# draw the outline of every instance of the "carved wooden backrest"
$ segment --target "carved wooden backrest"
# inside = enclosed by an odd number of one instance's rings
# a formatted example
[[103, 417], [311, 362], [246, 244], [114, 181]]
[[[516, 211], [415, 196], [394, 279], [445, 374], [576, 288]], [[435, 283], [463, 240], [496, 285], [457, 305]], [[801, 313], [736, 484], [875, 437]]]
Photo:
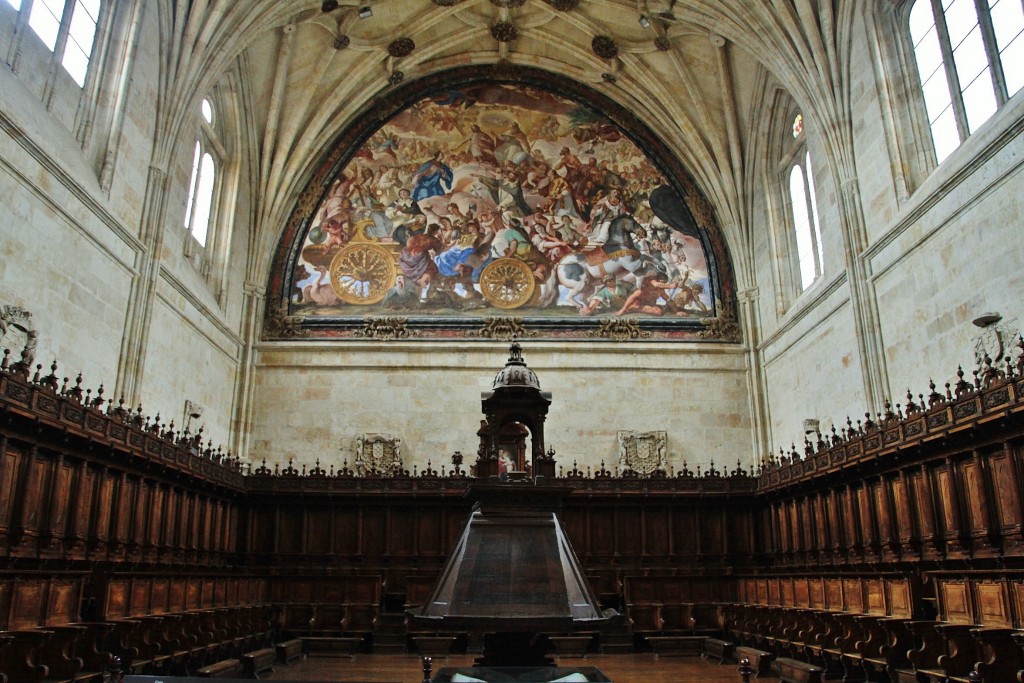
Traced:
[[394, 476], [402, 470], [401, 445], [401, 439], [390, 435], [371, 433], [366, 433], [355, 438], [355, 465], [357, 474], [363, 476], [373, 473], [384, 476]]
[[619, 451], [619, 468], [620, 472], [629, 470], [643, 476], [652, 474], [656, 471], [667, 471], [668, 467], [667, 448], [667, 432], [661, 431], [646, 432], [624, 431], [618, 431]]

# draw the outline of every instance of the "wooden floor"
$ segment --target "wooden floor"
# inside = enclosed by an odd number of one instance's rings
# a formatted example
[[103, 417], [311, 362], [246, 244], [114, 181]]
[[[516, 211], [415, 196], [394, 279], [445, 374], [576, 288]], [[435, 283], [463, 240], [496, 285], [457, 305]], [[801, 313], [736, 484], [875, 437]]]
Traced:
[[[584, 659], [576, 658], [558, 659], [559, 666], [586, 666], [598, 668], [615, 683], [626, 683], [634, 681], [648, 683], [740, 683], [742, 679], [737, 672], [737, 664], [719, 664], [705, 661], [699, 657], [659, 657], [649, 654], [593, 655]], [[273, 673], [261, 675], [261, 680], [295, 681], [356, 681], [370, 683], [420, 683], [423, 679], [421, 660], [417, 655], [383, 655], [361, 654], [352, 659], [333, 657], [312, 657], [289, 666], [277, 665]], [[472, 666], [474, 657], [470, 655], [452, 655], [444, 659], [433, 659], [434, 672], [443, 667], [461, 667]], [[759, 681], [778, 681], [774, 678], [762, 677]]]

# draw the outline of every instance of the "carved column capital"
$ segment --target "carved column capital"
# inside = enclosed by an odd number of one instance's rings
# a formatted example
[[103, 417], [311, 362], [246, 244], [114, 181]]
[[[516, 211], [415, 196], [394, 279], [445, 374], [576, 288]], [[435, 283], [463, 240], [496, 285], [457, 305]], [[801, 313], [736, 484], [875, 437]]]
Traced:
[[738, 291], [736, 295], [737, 300], [742, 303], [751, 303], [755, 301], [759, 298], [759, 287], [750, 287]]

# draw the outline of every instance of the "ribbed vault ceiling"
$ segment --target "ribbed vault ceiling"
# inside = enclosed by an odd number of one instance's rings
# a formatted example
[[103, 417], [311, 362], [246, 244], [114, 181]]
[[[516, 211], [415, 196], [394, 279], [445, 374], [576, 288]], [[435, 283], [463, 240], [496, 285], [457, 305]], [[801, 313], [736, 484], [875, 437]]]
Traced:
[[734, 254], [741, 288], [746, 277], [742, 254], [750, 246], [743, 187], [749, 131], [757, 127], [757, 88], [767, 80], [783, 87], [827, 133], [824, 145], [841, 166], [846, 130], [837, 125], [848, 105], [848, 54], [853, 12], [864, 4], [853, 0], [377, 0], [287, 3], [276, 0], [214, 0], [161, 5], [161, 31], [172, 37], [162, 54], [161, 151], [170, 160], [174, 144], [203, 96], [238, 64], [258, 178], [253, 188], [258, 200], [252, 238], [256, 244], [250, 277], [263, 275], [285, 222], [314, 167], [342, 131], [397, 84], [460, 65], [507, 63], [544, 69], [590, 85], [636, 113], [683, 163], [714, 206]]

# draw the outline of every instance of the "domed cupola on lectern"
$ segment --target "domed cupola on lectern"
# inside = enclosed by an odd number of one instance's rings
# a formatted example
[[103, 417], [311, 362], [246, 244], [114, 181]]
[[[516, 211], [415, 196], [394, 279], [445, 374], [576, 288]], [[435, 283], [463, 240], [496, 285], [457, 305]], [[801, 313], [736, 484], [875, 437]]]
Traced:
[[553, 452], [545, 452], [544, 425], [551, 399], [551, 393], [541, 390], [538, 376], [526, 365], [519, 342], [514, 339], [510, 347], [510, 354], [506, 365], [495, 376], [491, 390], [481, 393], [482, 407], [485, 417], [478, 432], [480, 439], [476, 469], [476, 475], [483, 478], [492, 477], [508, 480], [542, 477], [553, 477], [555, 473]]

